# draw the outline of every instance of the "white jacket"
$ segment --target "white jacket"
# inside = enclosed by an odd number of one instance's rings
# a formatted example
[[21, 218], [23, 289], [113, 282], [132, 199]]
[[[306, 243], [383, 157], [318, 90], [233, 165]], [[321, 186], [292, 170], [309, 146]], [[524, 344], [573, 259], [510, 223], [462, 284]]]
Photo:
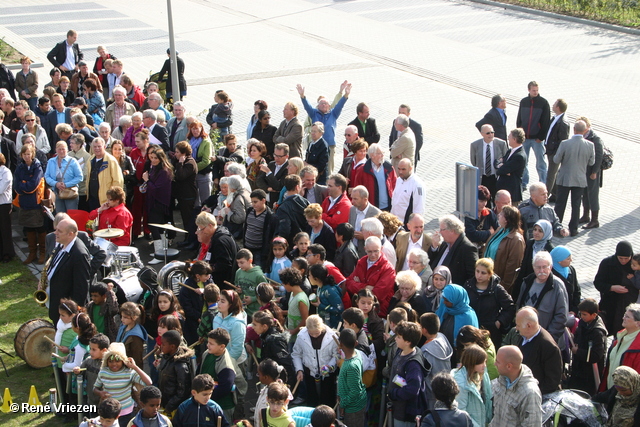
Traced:
[[298, 335], [293, 348], [292, 357], [294, 365], [296, 371], [304, 371], [303, 367], [308, 368], [311, 376], [319, 375], [318, 367], [322, 368], [322, 366], [327, 365], [335, 368], [337, 364], [336, 357], [338, 348], [334, 336], [337, 340], [337, 336], [333, 330], [325, 326], [326, 333], [323, 339], [320, 350], [313, 349], [310, 336], [306, 327], [302, 328]]

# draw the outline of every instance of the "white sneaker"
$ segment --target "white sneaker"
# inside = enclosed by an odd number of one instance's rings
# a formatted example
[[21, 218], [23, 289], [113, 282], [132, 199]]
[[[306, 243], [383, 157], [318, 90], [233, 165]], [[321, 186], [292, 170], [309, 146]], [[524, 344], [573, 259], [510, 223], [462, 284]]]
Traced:
[[148, 263], [149, 265], [153, 265], [161, 263], [163, 263], [163, 261], [162, 259], [154, 258], [149, 262]]

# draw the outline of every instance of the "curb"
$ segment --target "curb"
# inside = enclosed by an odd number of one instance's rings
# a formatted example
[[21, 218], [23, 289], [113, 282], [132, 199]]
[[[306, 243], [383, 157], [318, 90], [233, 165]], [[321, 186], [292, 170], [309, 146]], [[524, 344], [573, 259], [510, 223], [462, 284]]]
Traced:
[[635, 35], [640, 35], [640, 29], [629, 28], [618, 25], [600, 22], [568, 15], [564, 15], [552, 12], [546, 11], [505, 3], [489, 0], [468, 0], [469, 2], [478, 3], [501, 8], [508, 9], [530, 14], [542, 16], [555, 19], [597, 27], [612, 31], [620, 32]]

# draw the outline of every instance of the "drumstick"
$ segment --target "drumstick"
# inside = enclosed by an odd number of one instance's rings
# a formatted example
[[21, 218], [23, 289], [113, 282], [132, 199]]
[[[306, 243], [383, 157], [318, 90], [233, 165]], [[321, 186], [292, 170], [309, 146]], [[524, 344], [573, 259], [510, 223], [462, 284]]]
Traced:
[[257, 359], [257, 358], [253, 352], [252, 351], [251, 355], [253, 359], [255, 364], [256, 364], [256, 368], [259, 364], [259, 363]]
[[301, 381], [302, 380], [298, 379], [293, 389], [292, 394], [293, 395], [295, 395], [295, 393]]
[[217, 427], [221, 427], [221, 424], [222, 420], [221, 416], [218, 416], [217, 419]]
[[203, 342], [203, 339], [201, 338], [199, 339], [188, 347], [191, 349], [195, 348], [195, 347]]
[[84, 371], [88, 368], [78, 368], [79, 371]]
[[342, 321], [340, 321], [337, 326], [336, 331], [340, 331], [340, 329], [342, 325]]
[[198, 290], [192, 287], [181, 282], [178, 282], [179, 285], [189, 289], [195, 292], [199, 291]]
[[51, 353], [51, 355], [57, 358], [61, 359], [65, 359], [65, 356], [61, 356], [55, 353]]
[[332, 337], [337, 345], [338, 345], [339, 348], [340, 346], [340, 344], [338, 338], [334, 335], [332, 335]]
[[227, 285], [233, 287], [238, 293], [242, 293], [242, 289], [237, 286], [227, 281], [222, 281]]
[[386, 323], [385, 328], [385, 333], [389, 334], [390, 326], [389, 315], [388, 314], [386, 321], [387, 319]]
[[49, 337], [45, 335], [44, 338], [47, 340], [52, 344], [58, 348], [61, 348], [62, 346], [56, 343], [55, 342], [55, 341], [50, 338]]
[[154, 347], [154, 349], [145, 355], [144, 355], [142, 359], [144, 360], [146, 359], [153, 354], [157, 352], [158, 348]]

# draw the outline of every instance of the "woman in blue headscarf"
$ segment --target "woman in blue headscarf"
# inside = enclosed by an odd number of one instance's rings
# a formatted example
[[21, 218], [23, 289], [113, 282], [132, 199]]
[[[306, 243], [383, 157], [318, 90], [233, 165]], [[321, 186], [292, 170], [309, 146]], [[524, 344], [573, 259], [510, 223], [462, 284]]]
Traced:
[[510, 292], [514, 301], [517, 301], [522, 283], [525, 277], [533, 273], [533, 265], [532, 267], [533, 258], [537, 252], [543, 250], [549, 252], [555, 247], [552, 243], [553, 231], [552, 224], [547, 220], [541, 219], [534, 224], [533, 231], [533, 238], [527, 241], [519, 273]]
[[441, 302], [436, 313], [441, 321], [440, 331], [447, 337], [451, 345], [455, 349], [456, 339], [459, 331], [463, 326], [468, 325], [479, 327], [478, 319], [475, 312], [469, 305], [470, 300], [466, 290], [462, 286], [454, 284], [450, 284], [443, 289]]
[[581, 300], [581, 291], [577, 277], [575, 268], [571, 265], [572, 261], [572, 255], [570, 249], [564, 246], [557, 246], [550, 252], [553, 262], [553, 274], [563, 282], [567, 291], [569, 306], [569, 312], [577, 316], [578, 310], [578, 305]]

